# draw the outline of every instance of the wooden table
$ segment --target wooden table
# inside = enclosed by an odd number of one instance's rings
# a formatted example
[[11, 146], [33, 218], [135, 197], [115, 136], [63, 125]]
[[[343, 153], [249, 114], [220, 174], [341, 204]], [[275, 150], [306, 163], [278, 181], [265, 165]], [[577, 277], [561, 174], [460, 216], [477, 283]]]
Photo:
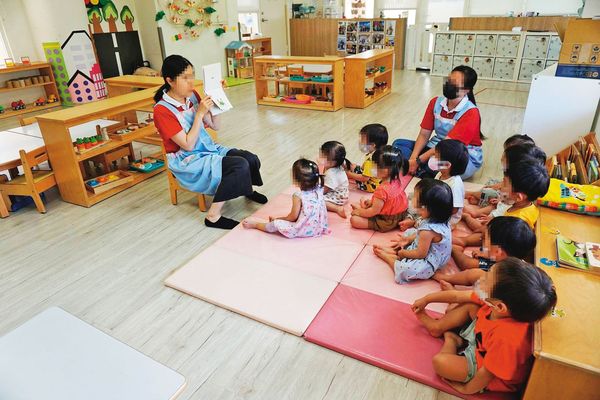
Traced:
[[[14, 171], [21, 165], [21, 161], [19, 157], [19, 150], [31, 151], [44, 146], [44, 141], [40, 138], [23, 135], [7, 131], [0, 132], [0, 171], [8, 170], [12, 177]], [[8, 209], [1, 195], [0, 198], [0, 218], [9, 217]]]
[[16, 400], [35, 399], [55, 400], [72, 399], [100, 400], [109, 399], [129, 399], [164, 400], [175, 399], [185, 387], [185, 377], [59, 308], [51, 307], [0, 338], [0, 398]]
[[[72, 141], [74, 141], [78, 138], [92, 136], [96, 134], [96, 126], [100, 124], [100, 127], [107, 127], [119, 123], [119, 121], [116, 121], [104, 119], [99, 119], [90, 121], [83, 124], [71, 127], [69, 130]], [[42, 133], [38, 123], [37, 122], [32, 124], [8, 129], [8, 132], [10, 132], [33, 137], [42, 138]]]
[[600, 217], [582, 216], [567, 212], [540, 207], [540, 217], [537, 223], [536, 234], [538, 241], [536, 249], [536, 264], [543, 268], [552, 278], [557, 290], [558, 299], [557, 310], [564, 312], [564, 316], [549, 316], [535, 326], [534, 348], [535, 362], [524, 396], [524, 400], [551, 399], [572, 400], [600, 399], [600, 312], [598, 306], [600, 302], [600, 276], [589, 273], [560, 268], [543, 266], [539, 259], [544, 258], [556, 260], [557, 256], [554, 230], [558, 229], [562, 235], [577, 241], [585, 241], [600, 242]]

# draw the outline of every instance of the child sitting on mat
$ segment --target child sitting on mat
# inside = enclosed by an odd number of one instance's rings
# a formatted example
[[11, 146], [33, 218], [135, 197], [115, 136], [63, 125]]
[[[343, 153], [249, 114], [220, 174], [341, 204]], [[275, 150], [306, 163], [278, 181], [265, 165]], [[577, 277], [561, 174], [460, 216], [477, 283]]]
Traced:
[[320, 151], [320, 156], [323, 163], [324, 171], [324, 194], [327, 210], [335, 212], [341, 217], [345, 219], [347, 217], [345, 207], [344, 207], [348, 201], [349, 189], [349, 183], [343, 166], [344, 162], [349, 169], [350, 163], [346, 159], [346, 150], [342, 143], [335, 141], [328, 141], [321, 146]]
[[484, 236], [484, 246], [480, 252], [473, 251], [472, 256], [465, 255], [462, 247], [454, 245], [452, 249], [452, 256], [458, 267], [463, 271], [453, 274], [443, 274], [439, 271], [434, 274], [433, 279], [439, 281], [443, 289], [448, 289], [455, 285], [471, 286], [489, 270], [492, 265], [509, 257], [524, 259], [531, 255], [536, 245], [536, 235], [524, 220], [514, 217], [500, 216], [491, 220], [487, 226], [487, 230]]
[[[503, 215], [521, 218], [533, 229], [538, 217], [539, 212], [535, 204], [536, 199], [545, 195], [549, 189], [550, 179], [547, 170], [539, 161], [530, 157], [526, 157], [522, 161], [516, 162], [511, 162], [505, 172], [502, 188], [502, 202], [508, 206]], [[463, 219], [469, 227], [474, 233], [466, 237], [453, 237], [453, 243], [463, 247], [470, 246], [481, 246], [482, 233], [485, 229], [485, 226], [493, 217], [502, 215], [497, 215], [492, 214], [483, 221], [465, 215]]]
[[[429, 294], [415, 302], [412, 307], [418, 319], [434, 337], [444, 336], [444, 343], [440, 351], [433, 359], [434, 371], [459, 393], [472, 394], [484, 391], [518, 392], [526, 382], [532, 361], [532, 344], [531, 340], [533, 323], [545, 317], [557, 303], [557, 296], [552, 280], [542, 269], [515, 258], [508, 258], [495, 264], [476, 284], [474, 291], [443, 291]], [[427, 315], [424, 308], [431, 302], [461, 303], [438, 320]], [[458, 335], [451, 330], [465, 326]]]
[[374, 171], [376, 169], [373, 157], [375, 151], [388, 144], [388, 132], [385, 126], [376, 123], [364, 126], [359, 133], [359, 147], [361, 152], [365, 154], [365, 158], [361, 167], [352, 163], [346, 173], [348, 178], [355, 181], [359, 190], [366, 191], [371, 193], [375, 192], [381, 181], [376, 175]]
[[361, 199], [359, 204], [352, 204], [352, 216], [350, 220], [352, 227], [360, 229], [370, 229], [381, 232], [386, 232], [396, 228], [399, 221], [405, 218], [408, 205], [407, 198], [400, 177], [407, 174], [409, 165], [399, 149], [387, 145], [375, 151], [372, 157], [376, 167], [374, 173], [382, 182], [375, 191], [370, 199], [365, 198]]
[[307, 237], [317, 237], [329, 233], [327, 215], [327, 209], [325, 203], [322, 184], [317, 164], [306, 159], [300, 159], [293, 163], [292, 171], [293, 181], [302, 189], [292, 195], [292, 208], [289, 214], [283, 217], [269, 217], [269, 223], [264, 223], [247, 219], [242, 222], [243, 227], [249, 229], [257, 229], [270, 233], [279, 233], [288, 238]]
[[373, 246], [374, 253], [388, 264], [395, 271], [395, 281], [400, 284], [407, 283], [411, 280], [422, 279], [428, 279], [433, 276], [435, 272], [449, 261], [451, 253], [451, 230], [449, 224], [449, 220], [452, 214], [453, 206], [452, 191], [448, 185], [442, 181], [426, 178], [417, 183], [413, 200], [415, 208], [422, 218], [415, 235], [409, 237], [401, 236], [394, 247]]

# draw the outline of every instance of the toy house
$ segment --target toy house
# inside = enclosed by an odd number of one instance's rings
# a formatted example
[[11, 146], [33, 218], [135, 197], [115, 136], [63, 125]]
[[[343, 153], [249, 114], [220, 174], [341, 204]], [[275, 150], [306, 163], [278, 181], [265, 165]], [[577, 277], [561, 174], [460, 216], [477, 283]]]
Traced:
[[253, 65], [252, 63], [253, 47], [247, 43], [240, 41], [232, 41], [227, 45], [225, 49], [227, 62], [228, 76], [238, 78], [253, 78]]
[[73, 103], [77, 104], [90, 102], [98, 99], [95, 86], [93, 80], [85, 74], [78, 70], [71, 78], [68, 83], [68, 89], [72, 99]]

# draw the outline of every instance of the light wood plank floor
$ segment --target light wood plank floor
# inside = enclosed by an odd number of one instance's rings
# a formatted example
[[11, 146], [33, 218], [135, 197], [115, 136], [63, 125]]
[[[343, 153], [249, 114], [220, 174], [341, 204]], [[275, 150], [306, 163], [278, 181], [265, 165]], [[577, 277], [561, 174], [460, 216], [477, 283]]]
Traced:
[[[189, 383], [181, 399], [449, 399], [453, 397], [426, 386], [315, 345], [293, 336], [165, 287], [163, 279], [226, 232], [206, 228], [193, 196], [182, 193], [178, 207], [170, 205], [166, 176], [162, 174], [88, 209], [62, 202], [54, 190], [49, 193], [48, 214], [40, 215], [32, 208], [15, 213], [0, 222], [0, 334], [4, 334], [49, 306], [59, 306], [124, 342], [183, 374]], [[430, 98], [441, 93], [443, 79], [412, 71], [394, 72], [394, 89], [391, 95], [365, 110], [344, 109], [334, 113], [296, 110], [254, 105], [254, 85], [239, 86], [227, 90], [235, 109], [224, 115], [220, 139], [223, 144], [251, 150], [261, 157], [265, 186], [259, 190], [272, 197], [290, 184], [290, 165], [300, 156], [315, 157], [322, 142], [334, 139], [345, 143], [351, 160], [359, 161], [358, 129], [366, 123], [381, 122], [389, 128], [391, 138], [416, 136], [423, 113]], [[485, 167], [472, 180], [481, 182], [500, 174], [499, 159], [504, 137], [520, 132], [528, 85], [481, 80], [475, 90], [481, 92], [482, 130], [488, 138], [484, 146], [486, 158]], [[225, 206], [224, 215], [240, 219], [257, 210], [260, 206], [237, 198]], [[13, 120], [2, 120], [0, 131], [19, 124]]]

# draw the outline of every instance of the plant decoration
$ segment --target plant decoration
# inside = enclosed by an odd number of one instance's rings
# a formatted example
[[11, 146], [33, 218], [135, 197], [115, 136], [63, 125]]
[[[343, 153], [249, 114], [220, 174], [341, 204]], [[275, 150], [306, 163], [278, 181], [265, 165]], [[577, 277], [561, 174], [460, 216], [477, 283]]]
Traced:
[[[173, 37], [173, 40], [182, 40], [183, 38], [194, 39], [198, 38], [202, 30], [206, 28], [215, 27], [214, 32], [216, 36], [221, 36], [229, 29], [224, 23], [220, 22], [217, 15], [215, 22], [212, 19], [213, 14], [216, 15], [217, 10], [211, 6], [214, 2], [211, 0], [159, 0], [159, 4], [162, 10], [156, 14], [155, 20], [160, 22], [164, 17], [166, 21], [181, 28], [181, 32]], [[235, 31], [236, 27], [230, 27]]]

